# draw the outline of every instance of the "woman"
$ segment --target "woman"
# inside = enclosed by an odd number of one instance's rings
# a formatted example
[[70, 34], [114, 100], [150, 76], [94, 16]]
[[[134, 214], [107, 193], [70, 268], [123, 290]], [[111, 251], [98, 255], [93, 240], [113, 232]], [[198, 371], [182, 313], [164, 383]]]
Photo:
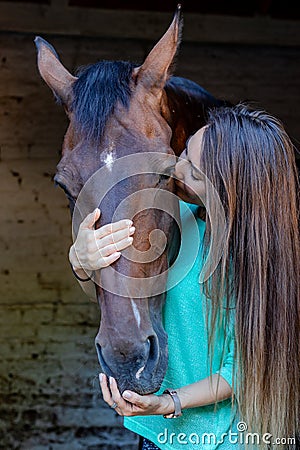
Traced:
[[[207, 215], [206, 223], [199, 219], [198, 224], [204, 245], [192, 270], [187, 284], [182, 283], [168, 292], [164, 314], [166, 330], [171, 340], [166, 386], [178, 389], [175, 398], [161, 391], [156, 395], [141, 396], [133, 392], [119, 392], [114, 379], [107, 380], [105, 375], [99, 375], [104, 398], [120, 415], [137, 417], [125, 418], [125, 426], [147, 438], [143, 448], [194, 448], [197, 442], [199, 448], [238, 448], [229, 431], [234, 429], [235, 405], [246, 429], [260, 437], [249, 440], [263, 448], [283, 448], [276, 439], [287, 438], [296, 435], [299, 423], [300, 377], [300, 288], [298, 280], [300, 268], [299, 207], [299, 188], [293, 146], [281, 123], [264, 111], [256, 111], [245, 105], [238, 105], [232, 108], [221, 108], [211, 111], [207, 125], [190, 138], [186, 152], [176, 166], [174, 176], [177, 180], [178, 194], [182, 200], [200, 205], [199, 196], [204, 197], [206, 205], [212, 204], [216, 190], [224, 210], [226, 221], [224, 241], [215, 244], [214, 253], [222, 249], [222, 256], [217, 268], [199, 292], [199, 301], [194, 304], [193, 324], [186, 323], [183, 329], [191, 339], [189, 345], [194, 346], [194, 327], [198, 329], [198, 352], [191, 355], [182, 354], [180, 359], [171, 349], [180, 349], [184, 341], [172, 326], [183, 305], [184, 294], [193, 280], [195, 284], [207, 250], [211, 229], [220, 225]], [[84, 239], [80, 237], [69, 257], [75, 270], [99, 268], [101, 264], [79, 264], [74, 257], [74, 248], [84, 253]], [[128, 227], [124, 223], [111, 226], [122, 228], [113, 234], [119, 251], [131, 242], [127, 241]], [[171, 415], [181, 408], [185, 410], [180, 418], [166, 423], [162, 415]], [[100, 245], [112, 260], [118, 257], [113, 246], [108, 248], [104, 240]], [[202, 439], [204, 433], [214, 433], [216, 437], [208, 442]], [[205, 318], [201, 317], [202, 306], [205, 310]], [[238, 435], [239, 443], [243, 443], [242, 436]], [[191, 291], [189, 296], [195, 297], [195, 291]], [[169, 381], [177, 383], [169, 386]]]

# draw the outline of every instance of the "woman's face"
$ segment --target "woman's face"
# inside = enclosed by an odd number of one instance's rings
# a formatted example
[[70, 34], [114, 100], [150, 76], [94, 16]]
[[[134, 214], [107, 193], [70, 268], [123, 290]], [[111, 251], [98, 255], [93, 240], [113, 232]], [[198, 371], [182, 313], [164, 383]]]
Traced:
[[205, 127], [204, 126], [188, 139], [186, 148], [185, 149], [180, 156], [180, 158], [175, 167], [174, 173], [176, 186], [176, 194], [184, 201], [203, 206], [203, 202], [205, 199], [205, 177], [199, 168], [202, 138]]

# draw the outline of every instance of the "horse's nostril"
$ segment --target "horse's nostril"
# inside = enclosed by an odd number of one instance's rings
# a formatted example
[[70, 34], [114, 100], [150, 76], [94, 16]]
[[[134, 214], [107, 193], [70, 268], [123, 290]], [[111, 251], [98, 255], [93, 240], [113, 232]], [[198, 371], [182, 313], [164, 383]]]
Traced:
[[109, 376], [114, 376], [113, 372], [112, 371], [104, 359], [102, 353], [100, 344], [96, 342], [96, 345], [95, 343], [98, 359], [99, 363], [104, 373]]
[[[102, 348], [96, 339], [95, 344], [99, 362], [104, 373], [109, 376], [112, 376], [117, 379], [122, 378], [130, 366], [129, 373], [130, 371], [132, 379], [141, 380], [141, 379], [148, 380], [152, 377], [154, 372], [156, 372], [159, 360], [159, 345], [157, 335], [151, 335], [136, 349], [135, 356], [134, 358], [130, 351], [126, 354], [119, 350], [114, 352], [110, 348], [110, 352], [107, 347], [104, 352]], [[121, 356], [122, 354], [123, 361], [121, 371], [119, 365]]]
[[99, 357], [101, 352], [101, 348], [99, 344], [97, 342], [95, 343], [97, 354], [99, 360], [100, 358]]
[[147, 365], [147, 369], [150, 374], [152, 370], [154, 370], [158, 362], [159, 356], [159, 347], [158, 340], [156, 336], [150, 336], [147, 340], [149, 347], [149, 355]]

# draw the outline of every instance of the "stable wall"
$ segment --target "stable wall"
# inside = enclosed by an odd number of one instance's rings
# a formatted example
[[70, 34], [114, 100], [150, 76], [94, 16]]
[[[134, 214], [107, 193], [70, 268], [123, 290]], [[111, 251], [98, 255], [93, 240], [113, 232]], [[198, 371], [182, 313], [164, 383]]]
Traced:
[[[59, 152], [67, 123], [61, 107], [55, 104], [52, 94], [38, 74], [32, 33], [14, 33], [10, 31], [0, 33], [0, 203], [1, 207], [0, 240], [0, 342], [1, 348], [0, 371], [0, 448], [30, 450], [75, 450], [79, 449], [126, 450], [136, 449], [136, 436], [122, 429], [122, 420], [106, 406], [100, 396], [97, 377], [99, 369], [93, 340], [98, 328], [99, 309], [84, 296], [72, 275], [67, 258], [68, 250], [71, 243], [71, 224], [67, 201], [63, 192], [54, 186], [52, 179], [59, 159]], [[291, 45], [286, 46], [230, 43], [186, 42], [183, 32], [183, 42], [177, 61], [176, 75], [186, 76], [199, 83], [214, 95], [235, 102], [248, 98], [282, 119], [295, 142], [300, 141], [300, 64], [300, 47]], [[97, 37], [42, 35], [53, 44], [69, 70], [102, 59], [126, 59], [141, 62], [156, 40]]]

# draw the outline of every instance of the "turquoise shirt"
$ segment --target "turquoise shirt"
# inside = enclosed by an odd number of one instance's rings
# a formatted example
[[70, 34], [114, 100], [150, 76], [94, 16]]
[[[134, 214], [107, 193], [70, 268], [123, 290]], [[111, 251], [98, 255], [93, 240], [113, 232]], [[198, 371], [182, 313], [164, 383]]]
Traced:
[[[210, 376], [205, 306], [206, 300], [199, 283], [199, 275], [203, 264], [202, 257], [205, 222], [196, 217], [197, 206], [180, 202], [180, 210], [182, 230], [182, 241], [179, 256], [173, 268], [169, 271], [167, 299], [163, 310], [164, 326], [168, 336], [169, 360], [166, 374], [158, 394], [167, 388], [178, 388]], [[236, 442], [238, 435], [230, 435], [236, 431], [234, 420], [236, 413], [235, 405], [229, 399], [216, 404], [194, 408], [185, 409], [181, 417], [174, 419], [166, 419], [161, 416], [140, 416], [124, 418], [124, 426], [130, 430], [150, 440], [162, 449], [178, 450], [187, 449], [223, 450], [228, 449], [237, 450], [238, 446]], [[213, 373], [220, 373], [230, 386], [232, 385], [234, 346], [233, 330], [229, 330], [225, 339], [222, 331], [217, 334], [212, 367]]]

